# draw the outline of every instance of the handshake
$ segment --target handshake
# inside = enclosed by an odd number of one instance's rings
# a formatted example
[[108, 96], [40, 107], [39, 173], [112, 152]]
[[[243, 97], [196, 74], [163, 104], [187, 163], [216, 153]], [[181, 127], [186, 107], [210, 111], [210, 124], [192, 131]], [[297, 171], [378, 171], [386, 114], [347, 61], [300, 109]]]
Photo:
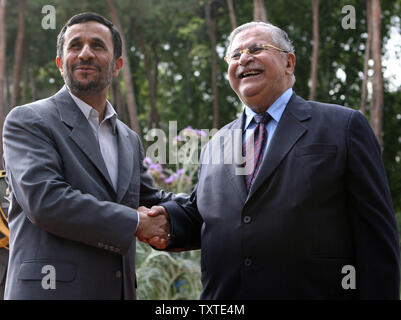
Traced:
[[165, 249], [170, 241], [170, 231], [171, 229], [167, 212], [165, 208], [161, 206], [154, 206], [150, 209], [142, 206], [137, 209], [139, 216], [140, 221], [135, 234], [139, 240], [143, 242], [151, 245], [159, 249]]

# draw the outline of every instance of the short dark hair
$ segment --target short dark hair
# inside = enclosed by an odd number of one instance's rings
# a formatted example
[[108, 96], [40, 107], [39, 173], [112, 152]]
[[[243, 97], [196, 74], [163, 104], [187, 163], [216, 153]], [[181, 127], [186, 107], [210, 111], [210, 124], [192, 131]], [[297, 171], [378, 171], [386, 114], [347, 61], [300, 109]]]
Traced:
[[60, 32], [57, 38], [57, 56], [63, 57], [63, 48], [65, 35], [67, 28], [73, 25], [86, 22], [95, 21], [100, 23], [108, 27], [111, 32], [113, 42], [114, 50], [114, 59], [119, 58], [122, 54], [122, 42], [120, 34], [118, 30], [114, 27], [113, 23], [108, 20], [102, 16], [96, 13], [92, 12], [84, 12], [71, 17], [63, 27]]

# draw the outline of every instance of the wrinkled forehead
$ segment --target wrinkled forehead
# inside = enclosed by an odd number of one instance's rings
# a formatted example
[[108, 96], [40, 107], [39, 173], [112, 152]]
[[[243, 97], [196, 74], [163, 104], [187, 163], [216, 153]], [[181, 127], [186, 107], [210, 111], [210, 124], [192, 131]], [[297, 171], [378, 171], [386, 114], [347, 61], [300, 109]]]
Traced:
[[248, 47], [249, 45], [256, 44], [264, 44], [268, 43], [272, 44], [272, 40], [271, 31], [268, 27], [260, 26], [248, 28], [244, 30], [235, 35], [235, 36], [232, 40], [227, 52], [231, 52]]

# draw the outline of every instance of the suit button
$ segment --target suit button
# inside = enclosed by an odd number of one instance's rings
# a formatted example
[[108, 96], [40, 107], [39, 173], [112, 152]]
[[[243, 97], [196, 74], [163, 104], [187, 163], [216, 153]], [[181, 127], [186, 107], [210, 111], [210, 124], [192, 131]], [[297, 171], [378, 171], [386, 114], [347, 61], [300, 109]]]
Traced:
[[121, 270], [117, 270], [115, 273], [115, 277], [117, 278], [121, 278], [122, 274]]
[[245, 224], [249, 224], [252, 220], [253, 219], [249, 216], [245, 216], [243, 219], [243, 221]]
[[244, 266], [246, 267], [250, 267], [252, 264], [252, 260], [250, 258], [246, 258], [245, 260], [244, 258]]

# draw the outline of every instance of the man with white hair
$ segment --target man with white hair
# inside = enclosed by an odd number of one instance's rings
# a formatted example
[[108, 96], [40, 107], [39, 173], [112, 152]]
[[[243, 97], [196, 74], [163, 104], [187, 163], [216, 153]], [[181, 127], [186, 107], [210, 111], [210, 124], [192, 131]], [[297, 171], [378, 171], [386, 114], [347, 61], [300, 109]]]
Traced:
[[[226, 134], [240, 130], [242, 140], [221, 143], [221, 134], [217, 133], [203, 151], [198, 183], [189, 201], [183, 205], [172, 201], [152, 208], [149, 214], [155, 215], [168, 212], [172, 230], [170, 249], [185, 249], [197, 247], [202, 249], [202, 299], [399, 299], [399, 240], [389, 187], [381, 157], [381, 150], [367, 120], [357, 111], [340, 106], [304, 100], [293, 92], [295, 59], [294, 49], [285, 32], [273, 25], [260, 22], [250, 22], [232, 31], [226, 57], [230, 85], [245, 106], [241, 116], [221, 129]], [[224, 149], [224, 154], [245, 151], [246, 166], [253, 164], [245, 175], [238, 174], [242, 166], [236, 162], [215, 164], [209, 161], [215, 151]]]

